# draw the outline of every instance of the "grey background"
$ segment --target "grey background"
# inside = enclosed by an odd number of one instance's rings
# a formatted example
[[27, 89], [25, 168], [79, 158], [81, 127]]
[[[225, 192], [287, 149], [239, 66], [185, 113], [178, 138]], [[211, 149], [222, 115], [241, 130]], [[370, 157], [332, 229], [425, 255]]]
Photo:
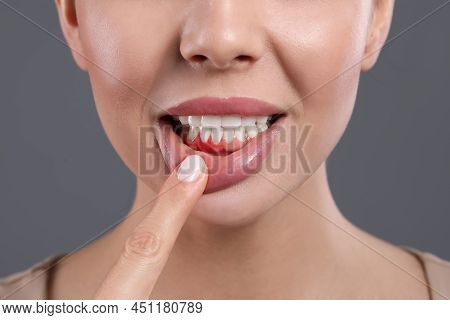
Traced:
[[[0, 4], [0, 276], [25, 268], [49, 255], [73, 250], [124, 215], [131, 204], [134, 193], [134, 179], [115, 153], [102, 130], [94, 105], [87, 76], [76, 68], [66, 47], [22, 17]], [[348, 130], [329, 160], [329, 174], [333, 192], [339, 206], [351, 221], [374, 234], [391, 242], [433, 252], [450, 260], [450, 153], [449, 149], [450, 83], [450, 5], [440, 12], [403, 35], [385, 49], [377, 66], [371, 73], [363, 75], [356, 108]], [[444, 2], [444, 0], [398, 0], [391, 36], [395, 36]], [[62, 38], [52, 1], [11, 0], [7, 2], [40, 25]]]

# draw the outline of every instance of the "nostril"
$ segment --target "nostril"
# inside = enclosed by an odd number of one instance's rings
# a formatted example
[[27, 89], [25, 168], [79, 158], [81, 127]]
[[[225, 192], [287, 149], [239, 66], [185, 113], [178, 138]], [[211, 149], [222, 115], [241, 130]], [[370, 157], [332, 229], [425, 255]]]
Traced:
[[248, 62], [252, 60], [252, 58], [250, 56], [246, 55], [240, 55], [235, 58], [238, 62]]
[[191, 57], [191, 61], [195, 63], [202, 63], [208, 59], [206, 56], [202, 55], [195, 55]]
[[208, 57], [207, 55], [198, 54], [190, 57], [189, 61], [194, 64], [197, 65], [202, 65], [209, 61], [216, 67], [222, 69], [228, 68], [229, 66], [236, 65], [245, 65], [252, 62], [253, 60], [252, 56], [246, 55], [240, 55], [236, 56], [232, 59], [229, 61], [224, 61], [214, 60]]

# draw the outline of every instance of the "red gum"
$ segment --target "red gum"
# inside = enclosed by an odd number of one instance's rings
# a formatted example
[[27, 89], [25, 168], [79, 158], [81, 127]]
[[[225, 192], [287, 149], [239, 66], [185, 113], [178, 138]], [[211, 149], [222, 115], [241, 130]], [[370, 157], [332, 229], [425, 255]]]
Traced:
[[235, 138], [230, 143], [226, 143], [222, 137], [222, 139], [219, 144], [213, 144], [211, 136], [207, 142], [203, 142], [200, 137], [199, 133], [196, 138], [192, 141], [188, 136], [187, 129], [182, 134], [182, 138], [184, 143], [188, 146], [194, 150], [201, 151], [207, 153], [218, 155], [227, 155], [240, 149], [248, 142], [246, 141], [242, 142]]

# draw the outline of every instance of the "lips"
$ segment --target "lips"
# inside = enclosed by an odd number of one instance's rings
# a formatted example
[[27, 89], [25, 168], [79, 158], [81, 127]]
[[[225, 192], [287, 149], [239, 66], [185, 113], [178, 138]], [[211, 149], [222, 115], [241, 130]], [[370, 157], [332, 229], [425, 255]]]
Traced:
[[189, 100], [171, 108], [167, 112], [171, 115], [234, 115], [232, 114], [247, 116], [269, 115], [279, 113], [281, 110], [272, 104], [256, 99], [239, 97], [223, 98], [204, 97], [204, 98]]
[[[272, 125], [282, 120], [282, 116], [279, 109], [273, 105], [256, 99], [246, 98], [214, 98], [208, 97], [186, 101], [167, 110], [167, 115], [163, 116], [159, 122], [161, 131], [160, 148], [167, 166], [173, 171], [186, 156], [196, 154], [203, 158], [208, 168], [209, 179], [204, 193], [215, 192], [235, 185], [260, 170], [263, 161], [271, 149], [274, 139], [279, 132], [279, 126]], [[229, 134], [235, 132], [243, 132], [244, 136], [225, 137], [219, 140], [217, 135], [223, 135], [224, 132]], [[257, 122], [252, 123], [252, 119], [266, 119], [267, 123], [262, 124]], [[259, 133], [245, 134], [246, 130], [251, 133], [259, 128]], [[191, 132], [197, 130], [195, 138]], [[187, 117], [192, 118], [192, 122], [187, 121]], [[238, 117], [244, 121], [237, 121]], [[204, 119], [202, 127], [202, 118]]]

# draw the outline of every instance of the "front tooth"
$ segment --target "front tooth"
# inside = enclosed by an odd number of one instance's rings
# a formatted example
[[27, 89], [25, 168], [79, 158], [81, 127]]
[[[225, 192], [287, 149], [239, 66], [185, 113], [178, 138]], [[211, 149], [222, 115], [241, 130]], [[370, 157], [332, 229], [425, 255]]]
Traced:
[[211, 132], [212, 140], [214, 144], [219, 144], [222, 138], [223, 134], [223, 129], [220, 127], [215, 127], [217, 128], [213, 128]]
[[229, 129], [224, 129], [223, 132], [223, 137], [226, 143], [231, 143], [234, 138], [234, 131], [236, 130], [232, 129], [227, 128]]
[[268, 116], [260, 116], [256, 117], [256, 123], [259, 124], [265, 124], [263, 125], [267, 124], [267, 122], [269, 118]]
[[188, 119], [188, 124], [192, 127], [199, 127], [201, 124], [201, 118], [203, 117], [199, 116], [189, 116]]
[[258, 130], [256, 126], [248, 126], [250, 127], [246, 127], [246, 131], [249, 138], [253, 138], [257, 136], [258, 134]]
[[255, 126], [256, 121], [256, 117], [242, 117], [241, 120], [241, 126]]
[[178, 119], [181, 123], [183, 125], [188, 125], [189, 123], [188, 116], [179, 116]]
[[192, 127], [192, 125], [189, 129], [188, 138], [192, 141], [194, 141], [197, 136], [198, 135], [200, 130], [199, 127]]
[[268, 128], [267, 124], [258, 124], [257, 127], [259, 132], [263, 132], [267, 130]]
[[216, 128], [221, 126], [221, 117], [219, 116], [202, 116], [201, 121], [201, 126], [203, 127], [212, 128]]
[[207, 128], [203, 128], [203, 126], [200, 131], [200, 137], [202, 142], [206, 143], [209, 139], [211, 135], [211, 129]]
[[237, 140], [241, 142], [244, 142], [246, 135], [245, 128], [241, 126], [242, 127], [237, 128], [234, 130], [234, 134]]
[[221, 126], [225, 128], [236, 128], [241, 126], [241, 117], [239, 116], [225, 116], [221, 117]]

